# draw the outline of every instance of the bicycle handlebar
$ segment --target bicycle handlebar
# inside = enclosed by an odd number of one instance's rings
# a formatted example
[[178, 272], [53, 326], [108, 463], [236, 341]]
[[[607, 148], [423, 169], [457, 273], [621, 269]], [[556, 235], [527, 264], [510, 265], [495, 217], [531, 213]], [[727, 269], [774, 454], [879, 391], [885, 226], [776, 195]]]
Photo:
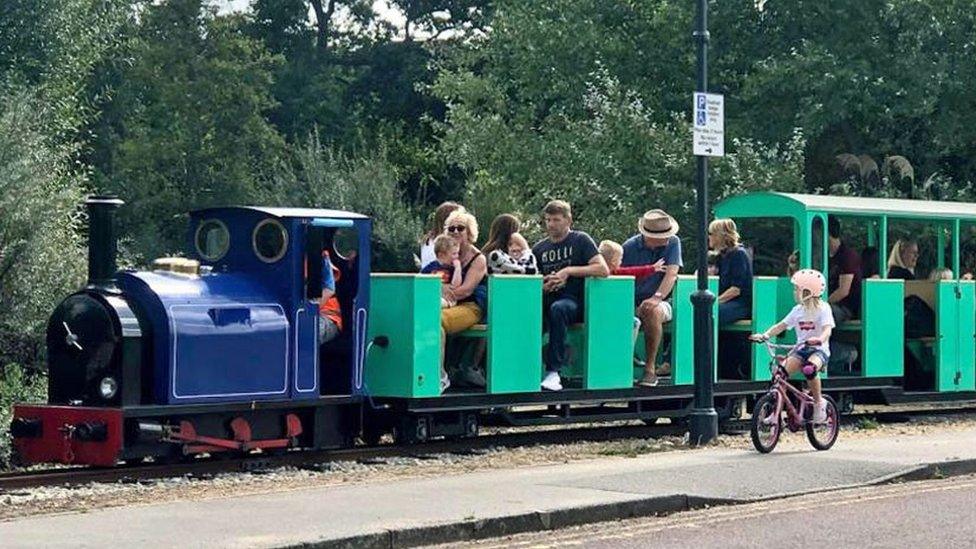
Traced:
[[781, 344], [773, 343], [767, 339], [768, 340], [756, 341], [753, 342], [757, 344], [764, 344], [771, 357], [775, 358], [776, 354], [774, 349], [785, 349], [789, 351], [792, 351], [808, 345], [807, 341], [800, 342], [795, 344]]

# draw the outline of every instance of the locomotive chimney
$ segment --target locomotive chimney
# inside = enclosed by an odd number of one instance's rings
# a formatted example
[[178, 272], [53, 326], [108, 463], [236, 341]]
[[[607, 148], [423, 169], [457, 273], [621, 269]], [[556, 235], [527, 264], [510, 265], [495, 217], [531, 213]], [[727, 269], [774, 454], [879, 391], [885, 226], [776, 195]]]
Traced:
[[123, 201], [113, 196], [100, 196], [96, 195], [89, 197], [86, 201], [89, 218], [88, 269], [88, 287], [115, 290], [115, 274], [117, 270], [117, 234], [115, 218], [117, 208], [122, 205]]

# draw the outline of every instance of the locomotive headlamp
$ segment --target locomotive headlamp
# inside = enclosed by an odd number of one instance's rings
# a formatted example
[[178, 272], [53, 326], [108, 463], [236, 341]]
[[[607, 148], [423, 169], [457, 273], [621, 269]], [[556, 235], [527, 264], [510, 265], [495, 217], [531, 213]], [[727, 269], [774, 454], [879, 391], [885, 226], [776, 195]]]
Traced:
[[112, 377], [104, 377], [99, 384], [99, 393], [103, 399], [108, 400], [114, 397], [118, 390], [118, 382]]

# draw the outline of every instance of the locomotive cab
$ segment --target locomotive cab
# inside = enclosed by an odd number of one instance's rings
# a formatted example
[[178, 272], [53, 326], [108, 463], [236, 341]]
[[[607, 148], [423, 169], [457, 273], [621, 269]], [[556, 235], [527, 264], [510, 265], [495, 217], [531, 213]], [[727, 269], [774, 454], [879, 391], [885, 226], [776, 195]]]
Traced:
[[[336, 210], [240, 207], [201, 210], [191, 213], [190, 235], [193, 249], [204, 270], [210, 273], [202, 278], [244, 274], [269, 291], [274, 302], [282, 307], [290, 325], [288, 360], [289, 382], [288, 393], [292, 399], [316, 398], [321, 395], [355, 395], [361, 393], [366, 314], [369, 286], [371, 221], [365, 216]], [[339, 337], [320, 348], [318, 341], [318, 302], [322, 295], [322, 252], [327, 250], [338, 273], [336, 280], [336, 294], [341, 305], [342, 327]]]

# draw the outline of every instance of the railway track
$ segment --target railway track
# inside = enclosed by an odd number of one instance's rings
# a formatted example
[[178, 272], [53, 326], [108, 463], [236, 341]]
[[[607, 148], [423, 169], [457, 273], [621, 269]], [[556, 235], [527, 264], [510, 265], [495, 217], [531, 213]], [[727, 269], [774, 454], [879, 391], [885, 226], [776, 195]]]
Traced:
[[[559, 429], [495, 433], [467, 439], [436, 441], [414, 446], [383, 445], [319, 451], [297, 451], [274, 455], [255, 455], [232, 458], [201, 458], [179, 463], [148, 463], [107, 468], [73, 468], [67, 467], [5, 473], [0, 474], [0, 493], [39, 487], [63, 485], [71, 486], [97, 482], [134, 482], [183, 476], [204, 477], [220, 473], [256, 471], [284, 466], [316, 468], [330, 462], [351, 461], [368, 461], [396, 457], [423, 457], [443, 453], [469, 454], [495, 447], [513, 448], [549, 444], [563, 444], [579, 442], [598, 442], [680, 435], [686, 432], [685, 426], [678, 424], [578, 427]], [[842, 417], [842, 424], [850, 425], [869, 418], [879, 423], [893, 423], [906, 422], [917, 416], [942, 416], [976, 413], [976, 408], [955, 408], [854, 413]], [[724, 434], [739, 434], [749, 431], [749, 419], [737, 419], [724, 422], [721, 429]]]
[[296, 451], [280, 454], [243, 456], [231, 459], [223, 458], [201, 458], [182, 463], [123, 465], [111, 468], [56, 468], [0, 474], [0, 492], [53, 485], [76, 485], [94, 482], [131, 482], [188, 475], [203, 476], [229, 472], [245, 472], [285, 466], [302, 467], [315, 467], [329, 462], [348, 461], [367, 461], [395, 457], [423, 457], [435, 454], [446, 453], [469, 454], [490, 448], [503, 446], [509, 448], [548, 444], [607, 441], [677, 435], [686, 432], [682, 425], [663, 425], [581, 427], [553, 430], [542, 430], [489, 434], [467, 439], [435, 441], [413, 446], [383, 445], [319, 451]]

